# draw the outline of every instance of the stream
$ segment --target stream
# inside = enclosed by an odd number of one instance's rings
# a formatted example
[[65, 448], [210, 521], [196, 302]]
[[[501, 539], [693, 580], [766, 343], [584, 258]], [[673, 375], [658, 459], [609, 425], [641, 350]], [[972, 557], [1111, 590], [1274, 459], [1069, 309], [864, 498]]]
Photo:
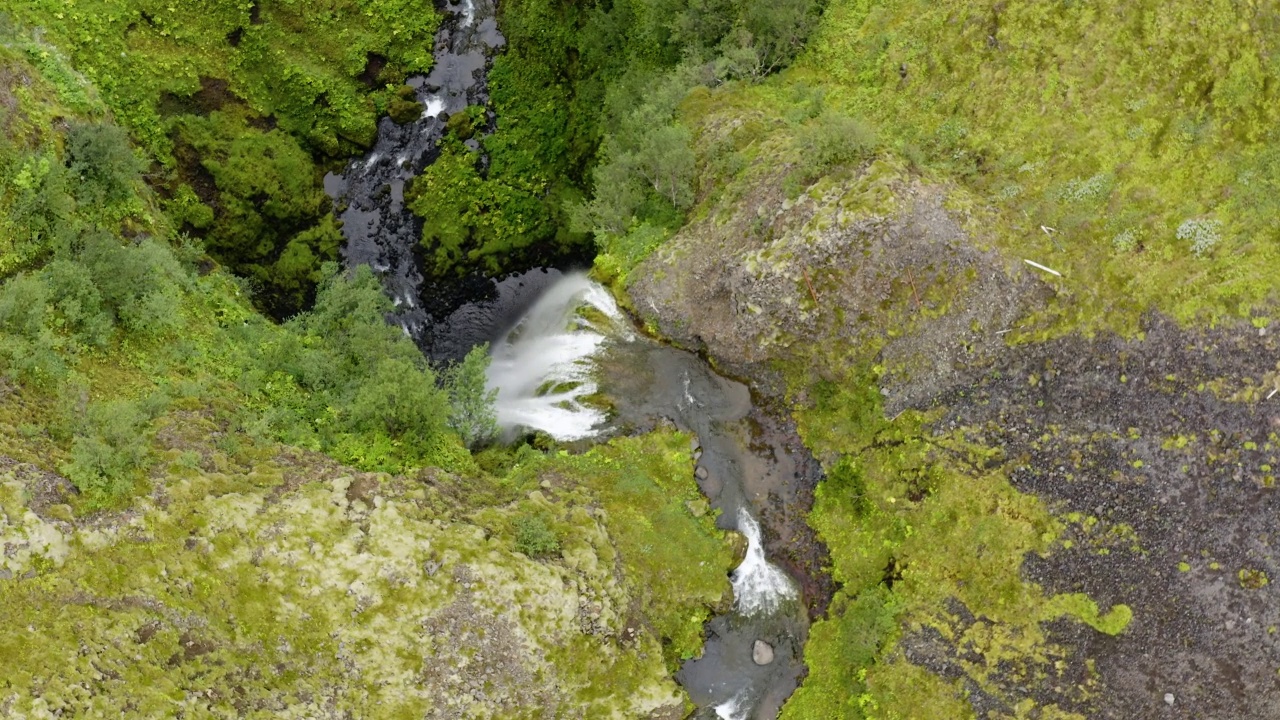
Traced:
[[[717, 526], [742, 533], [749, 543], [745, 558], [732, 574], [734, 609], [709, 621], [703, 655], [684, 664], [676, 677], [700, 709], [695, 717], [728, 720], [773, 720], [804, 674], [802, 651], [808, 623], [798, 583], [766, 557], [758, 516], [780, 474], [765, 470], [786, 452], [755, 436], [747, 421], [753, 405], [746, 385], [719, 376], [699, 356], [658, 343], [634, 331], [607, 291], [581, 274], [533, 272], [556, 277], [555, 281], [519, 284], [518, 278], [506, 281], [508, 307], [491, 312], [492, 317], [514, 317], [511, 307], [526, 308], [509, 326], [491, 325], [492, 357], [488, 381], [498, 393], [497, 410], [500, 424], [509, 437], [535, 429], [564, 441], [604, 438], [614, 434], [646, 431], [667, 420], [696, 437], [697, 484], [719, 512]], [[608, 414], [588, 401], [597, 392], [607, 397], [613, 409]]]
[[[423, 109], [418, 119], [401, 126], [386, 116], [380, 120], [375, 145], [366, 156], [351, 161], [341, 173], [328, 173], [324, 180], [325, 191], [333, 198], [344, 236], [343, 259], [345, 267], [369, 264], [381, 278], [395, 308], [391, 318], [433, 359], [452, 359], [468, 338], [456, 336], [437, 349], [433, 318], [457, 308], [459, 297], [488, 298], [492, 284], [485, 278], [466, 278], [445, 288], [423, 282], [420, 255], [421, 221], [404, 206], [404, 185], [438, 157], [438, 143], [444, 133], [448, 117], [472, 105], [488, 105], [487, 74], [492, 55], [506, 43], [497, 28], [494, 0], [460, 0], [443, 5], [447, 14], [436, 36], [433, 66], [429, 74], [407, 79]], [[474, 150], [480, 147], [474, 137], [465, 143]]]
[[[496, 412], [506, 440], [539, 430], [561, 441], [587, 443], [618, 434], [644, 432], [668, 421], [695, 437], [696, 481], [718, 513], [717, 526], [742, 533], [749, 543], [744, 559], [732, 573], [733, 609], [707, 622], [704, 653], [683, 665], [675, 677], [698, 707], [695, 717], [719, 720], [773, 720], [804, 674], [802, 650], [808, 627], [804, 593], [794, 578], [766, 557], [769, 532], [775, 544], [795, 540], [780, 520], [762, 531], [759, 520], [779, 497], [792, 497], [804, 481], [802, 467], [777, 433], [761, 432], [747, 386], [720, 376], [696, 355], [660, 344], [636, 332], [607, 291], [581, 274], [538, 269], [499, 280], [475, 278], [448, 285], [423, 282], [420, 251], [421, 222], [404, 207], [404, 185], [435, 159], [449, 113], [488, 103], [486, 76], [493, 54], [506, 43], [497, 28], [493, 0], [461, 0], [445, 5], [448, 16], [437, 35], [432, 72], [408, 80], [424, 110], [419, 118], [403, 126], [383, 117], [373, 150], [324, 179], [345, 234], [344, 265], [369, 264], [380, 276], [395, 308], [390, 317], [434, 362], [457, 360], [476, 344], [491, 342], [490, 386], [497, 391]], [[595, 400], [608, 398], [609, 413]]]

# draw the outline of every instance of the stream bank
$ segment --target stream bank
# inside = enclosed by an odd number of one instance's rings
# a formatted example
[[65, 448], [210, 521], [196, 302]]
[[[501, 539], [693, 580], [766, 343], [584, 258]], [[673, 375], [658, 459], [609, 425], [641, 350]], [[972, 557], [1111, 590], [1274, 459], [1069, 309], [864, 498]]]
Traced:
[[[748, 541], [747, 555], [733, 576], [735, 609], [708, 622], [703, 655], [686, 662], [676, 677], [706, 717], [772, 720], [805, 675], [803, 651], [809, 621], [823, 612], [833, 590], [823, 568], [826, 552], [805, 522], [821, 469], [799, 442], [793, 425], [758, 407], [746, 385], [719, 375], [699, 356], [652, 340], [636, 330], [604, 289], [577, 273], [563, 274], [551, 271], [499, 285], [506, 301], [470, 306], [464, 314], [475, 330], [487, 323], [493, 358], [489, 379], [498, 392], [497, 414], [509, 437], [535, 429], [565, 441], [596, 442], [609, 436], [642, 434], [671, 425], [693, 436], [695, 465], [690, 470], [717, 517], [718, 527], [743, 533]], [[529, 309], [506, 328], [496, 321], [522, 305]]]

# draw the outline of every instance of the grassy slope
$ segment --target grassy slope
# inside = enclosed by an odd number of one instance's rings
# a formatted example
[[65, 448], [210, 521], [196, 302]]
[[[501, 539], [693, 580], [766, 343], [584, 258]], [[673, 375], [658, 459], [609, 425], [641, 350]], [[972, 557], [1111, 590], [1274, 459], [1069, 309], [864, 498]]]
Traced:
[[[835, 194], [857, 216], [893, 214], [892, 179], [912, 175], [947, 188], [949, 207], [979, 244], [999, 248], [1012, 264], [1026, 257], [1063, 272], [1063, 279], [1046, 278], [1058, 292], [1044, 311], [1024, 320], [1005, 340], [1021, 344], [1071, 332], [1137, 334], [1142, 313], [1157, 309], [1184, 323], [1270, 322], [1277, 269], [1275, 116], [1280, 65], [1274, 60], [1275, 11], [1253, 3], [994, 3], [837, 0], [828, 5], [822, 26], [795, 68], [759, 85], [696, 92], [684, 105], [686, 122], [700, 129], [700, 201], [693, 219], [727, 217], [739, 201], [758, 196], [780, 168], [793, 167], [788, 193]], [[968, 442], [961, 431], [934, 436], [925, 415], [909, 412], [884, 420], [873, 365], [882, 341], [794, 352], [791, 378], [802, 434], [827, 467], [829, 478], [820, 489], [811, 521], [831, 547], [834, 576], [846, 585], [832, 605], [831, 620], [815, 625], [807, 652], [811, 675], [787, 708], [786, 717], [965, 717], [974, 712], [963, 699], [974, 686], [1003, 699], [1020, 712], [1061, 716], [1063, 709], [1033, 704], [1020, 690], [1060, 675], [1064, 650], [1048, 642], [1040, 623], [1065, 612], [1105, 633], [1124, 629], [1129, 609], [1099, 609], [1085, 596], [1047, 597], [1018, 574], [1025, 553], [1050, 552], [1069, 526], [1087, 533], [1096, 518], [1054, 517], [1038, 499], [1016, 493], [1003, 475], [1000, 453]], [[858, 169], [864, 153], [813, 171], [819, 126], [830, 115], [846, 115], [875, 130], [878, 164]], [[900, 639], [930, 629], [971, 653], [962, 668], [965, 683], [941, 678], [906, 660]], [[1094, 689], [1088, 676], [1061, 696], [1085, 705]], [[1134, 541], [1121, 534], [1095, 538], [1097, 555]], [[983, 621], [971, 627], [954, 614], [947, 598], [956, 598]], [[947, 308], [947, 293], [920, 287], [925, 303]], [[795, 299], [804, 308], [810, 293], [800, 286]]]
[[[1222, 1], [1207, 3], [1130, 2], [1029, 4], [938, 2], [833, 2], [796, 80], [821, 84], [831, 105], [873, 122], [890, 148], [964, 184], [998, 212], [984, 232], [1005, 249], [1063, 271], [1065, 297], [1053, 311], [1066, 329], [1134, 329], [1138, 313], [1156, 307], [1183, 321], [1265, 316], [1277, 263], [1275, 130], [1280, 67], [1275, 61], [1277, 14], [1263, 5]], [[1213, 244], [1198, 256], [1193, 250], [1196, 222]]]

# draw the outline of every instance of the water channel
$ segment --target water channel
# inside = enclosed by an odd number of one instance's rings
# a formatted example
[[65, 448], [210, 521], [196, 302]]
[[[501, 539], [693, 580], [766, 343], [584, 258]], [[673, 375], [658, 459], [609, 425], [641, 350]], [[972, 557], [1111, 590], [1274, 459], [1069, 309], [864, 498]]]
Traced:
[[[788, 449], [751, 431], [752, 396], [743, 384], [719, 376], [698, 356], [655, 342], [635, 330], [606, 290], [579, 273], [536, 270], [499, 281], [475, 279], [471, 288], [436, 288], [423, 281], [417, 248], [422, 226], [403, 206], [403, 185], [434, 160], [448, 114], [487, 102], [485, 78], [493, 53], [505, 43], [495, 24], [493, 0], [465, 0], [445, 6], [450, 14], [437, 36], [435, 65], [429, 75], [409, 80], [424, 111], [419, 119], [401, 126], [384, 117], [374, 149], [326, 179], [326, 189], [336, 201], [345, 236], [344, 260], [348, 267], [368, 263], [382, 278], [396, 309], [391, 318], [436, 361], [456, 359], [477, 343], [491, 342], [490, 383], [498, 392], [497, 413], [508, 439], [537, 430], [563, 441], [592, 442], [616, 434], [645, 431], [669, 421], [696, 438], [696, 481], [718, 513], [718, 526], [743, 533], [748, 541], [747, 555], [731, 577], [735, 601], [731, 611], [709, 621], [703, 656], [686, 662], [676, 676], [699, 708], [696, 717], [723, 720], [773, 720], [803, 675], [802, 649], [808, 625], [801, 589], [788, 574], [768, 560], [759, 522], [772, 491], [789, 481]], [[612, 411], [607, 414], [588, 398], [599, 392], [609, 399]]]

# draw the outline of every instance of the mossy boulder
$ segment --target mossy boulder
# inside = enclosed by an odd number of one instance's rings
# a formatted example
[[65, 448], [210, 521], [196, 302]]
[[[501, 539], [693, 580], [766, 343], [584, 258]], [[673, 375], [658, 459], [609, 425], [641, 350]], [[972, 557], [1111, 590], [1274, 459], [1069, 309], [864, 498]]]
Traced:
[[[43, 474], [11, 462], [0, 468], [0, 541], [6, 549], [0, 574], [0, 681], [10, 688], [5, 707], [24, 716], [109, 714], [159, 717], [180, 713], [245, 717], [320, 717], [335, 712], [361, 717], [643, 717], [684, 707], [684, 694], [671, 678], [671, 617], [705, 618], [727, 593], [728, 543], [709, 521], [686, 513], [667, 516], [666, 534], [681, 562], [654, 568], [633, 543], [651, 543], [652, 529], [626, 527], [645, 511], [606, 486], [609, 472], [595, 472], [627, 458], [633, 494], [686, 485], [669, 500], [678, 509], [696, 489], [688, 468], [687, 437], [671, 434], [611, 444], [582, 457], [526, 455], [517, 476], [498, 494], [510, 500], [470, 511], [447, 497], [460, 482], [490, 487], [494, 481], [433, 472], [416, 479], [351, 471], [317, 455], [288, 454], [281, 467], [254, 469], [255, 480], [202, 471], [162, 478], [155, 492], [130, 511], [78, 521], [61, 520], [39, 503]], [[521, 548], [521, 518], [540, 517], [541, 533], [556, 539], [559, 551], [532, 557]], [[666, 572], [672, 587], [660, 586], [654, 572]]]

